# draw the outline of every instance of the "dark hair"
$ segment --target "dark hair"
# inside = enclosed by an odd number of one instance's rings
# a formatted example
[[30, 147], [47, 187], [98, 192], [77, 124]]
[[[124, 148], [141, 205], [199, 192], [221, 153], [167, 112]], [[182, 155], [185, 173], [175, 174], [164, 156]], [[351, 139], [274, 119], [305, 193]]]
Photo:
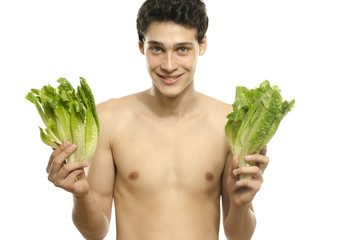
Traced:
[[146, 0], [143, 4], [139, 10], [137, 18], [137, 29], [138, 33], [139, 41], [144, 42], [147, 29], [149, 25], [153, 22], [164, 22], [168, 21], [185, 26], [185, 27], [197, 29], [197, 34], [196, 38], [200, 44], [205, 35], [208, 27], [208, 19], [206, 11], [206, 6], [202, 0]]

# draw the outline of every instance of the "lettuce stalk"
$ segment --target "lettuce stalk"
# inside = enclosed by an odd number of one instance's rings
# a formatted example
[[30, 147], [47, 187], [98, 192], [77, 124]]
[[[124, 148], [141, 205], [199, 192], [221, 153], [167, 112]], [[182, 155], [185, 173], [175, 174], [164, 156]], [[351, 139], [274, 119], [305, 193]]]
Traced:
[[[290, 101], [284, 101], [280, 93], [280, 89], [276, 86], [271, 87], [269, 82], [266, 80], [257, 88], [249, 90], [245, 87], [236, 86], [236, 94], [235, 101], [232, 106], [234, 110], [227, 116], [228, 121], [225, 127], [225, 132], [233, 154], [238, 156], [238, 161], [239, 167], [250, 166], [255, 166], [256, 162], [249, 162], [245, 161], [245, 156], [251, 154], [258, 153], [264, 148], [274, 135], [276, 132], [282, 119], [293, 109], [295, 103], [294, 99]], [[240, 180], [249, 179], [252, 177], [248, 174], [240, 174]]]
[[95, 152], [99, 135], [99, 123], [93, 94], [85, 79], [81, 77], [77, 92], [65, 78], [58, 78], [59, 87], [54, 88], [48, 84], [39, 90], [34, 88], [27, 94], [25, 98], [34, 104], [45, 126], [45, 131], [39, 126], [41, 140], [47, 145], [53, 148], [57, 148], [61, 144], [67, 141], [77, 144], [77, 150], [67, 158], [66, 163], [81, 161], [90, 162]]

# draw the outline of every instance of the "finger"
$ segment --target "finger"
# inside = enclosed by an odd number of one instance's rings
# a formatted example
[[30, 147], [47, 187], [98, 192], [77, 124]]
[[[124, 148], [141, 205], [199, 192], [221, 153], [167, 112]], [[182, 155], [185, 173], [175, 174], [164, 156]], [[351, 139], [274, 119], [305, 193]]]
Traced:
[[264, 155], [263, 161], [259, 162], [259, 167], [261, 170], [263, 174], [268, 165], [270, 160], [269, 157], [265, 156]]
[[261, 181], [257, 181], [253, 180], [243, 179], [244, 180], [237, 181], [235, 184], [234, 190], [236, 191], [240, 189], [241, 188], [247, 188], [255, 192], [259, 191], [261, 187]]
[[[62, 145], [58, 143], [59, 142], [53, 141], [56, 146], [57, 144], [57, 148], [60, 146]], [[56, 148], [51, 148], [54, 150], [56, 150]]]
[[72, 186], [83, 173], [85, 171], [82, 169], [78, 169], [73, 171], [65, 178], [61, 179], [57, 179], [54, 181], [54, 185], [57, 187], [59, 187], [69, 191], [71, 190]]
[[239, 156], [235, 155], [232, 160], [232, 169], [235, 169], [239, 167], [238, 158], [238, 157]]
[[245, 169], [243, 169], [241, 174], [247, 174], [251, 175], [252, 179], [253, 180], [260, 181], [258, 182], [263, 182], [263, 174], [262, 170], [258, 167], [249, 167]]
[[88, 166], [88, 162], [72, 162], [74, 163], [69, 163], [62, 166], [59, 171], [56, 177], [56, 178], [61, 180], [66, 178], [73, 172], [77, 170], [82, 170], [86, 167]]
[[68, 141], [64, 143], [58, 146], [59, 147], [55, 149], [51, 155], [49, 159], [48, 164], [46, 170], [48, 174], [49, 172], [49, 170], [52, 163], [55, 158], [70, 145], [70, 142]]
[[251, 176], [253, 180], [259, 181], [263, 182], [262, 170], [258, 167], [257, 166], [254, 166], [250, 167], [242, 167], [234, 170], [234, 174], [238, 175], [242, 174], [249, 175]]
[[55, 177], [58, 172], [62, 167], [64, 165], [67, 158], [71, 154], [75, 151], [77, 147], [75, 144], [71, 144], [70, 146], [66, 147], [63, 151], [59, 153], [59, 155], [54, 158], [49, 169], [49, 175], [48, 179], [51, 181], [53, 181]]
[[230, 167], [229, 168], [229, 175], [235, 178], [237, 178], [237, 175], [239, 175], [234, 173], [235, 169], [237, 169], [238, 167], [238, 156], [234, 156], [232, 160], [232, 163]]
[[252, 167], [241, 167], [233, 170], [233, 174], [235, 175], [244, 174], [256, 175], [260, 170], [259, 167], [255, 166], [250, 166]]
[[66, 181], [70, 183], [71, 184], [72, 184], [85, 178], [85, 173], [84, 169], [80, 169], [82, 170], [76, 170], [70, 173], [66, 179]]
[[245, 158], [246, 161], [251, 162], [256, 162], [258, 167], [264, 172], [268, 164], [270, 159], [267, 156], [259, 154], [253, 154], [251, 155], [247, 155]]
[[267, 152], [267, 146], [265, 146], [260, 152], [260, 154], [265, 156]]

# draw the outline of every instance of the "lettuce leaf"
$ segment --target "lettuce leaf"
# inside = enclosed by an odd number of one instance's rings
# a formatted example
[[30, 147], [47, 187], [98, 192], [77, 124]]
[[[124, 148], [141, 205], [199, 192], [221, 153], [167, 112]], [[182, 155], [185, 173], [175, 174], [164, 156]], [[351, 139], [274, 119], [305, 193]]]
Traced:
[[[284, 101], [280, 93], [280, 89], [276, 86], [271, 87], [269, 82], [266, 80], [257, 88], [249, 90], [245, 87], [236, 87], [236, 94], [235, 101], [232, 106], [234, 110], [227, 116], [228, 121], [225, 127], [225, 132], [233, 154], [238, 156], [239, 167], [255, 165], [255, 162], [249, 162], [245, 161], [245, 156], [249, 154], [259, 153], [264, 148], [274, 135], [276, 132], [282, 119], [294, 108], [295, 100], [288, 101]], [[240, 179], [250, 179], [251, 175], [240, 175]]]
[[39, 126], [41, 140], [47, 145], [56, 149], [58, 145], [68, 141], [77, 144], [78, 148], [66, 161], [68, 163], [78, 161], [85, 161], [90, 162], [95, 152], [99, 135], [99, 125], [94, 98], [89, 86], [84, 78], [80, 78], [80, 85], [76, 91], [70, 83], [64, 78], [58, 78], [59, 87], [54, 88], [48, 84], [39, 90], [34, 88], [27, 94], [25, 98], [34, 104], [45, 126], [45, 131]]

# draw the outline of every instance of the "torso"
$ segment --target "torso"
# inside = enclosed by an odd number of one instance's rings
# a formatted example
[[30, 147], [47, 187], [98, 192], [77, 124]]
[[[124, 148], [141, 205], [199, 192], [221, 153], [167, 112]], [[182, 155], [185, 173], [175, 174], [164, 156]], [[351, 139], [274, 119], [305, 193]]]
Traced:
[[149, 112], [143, 101], [145, 92], [107, 102], [113, 113], [111, 120], [116, 128], [112, 130], [111, 145], [113, 158], [116, 169], [116, 176], [114, 190], [114, 201], [116, 210], [117, 234], [117, 239], [168, 239], [218, 239], [220, 204], [221, 178], [229, 148], [224, 133], [224, 127], [226, 123], [226, 116], [231, 110], [230, 106], [203, 95], [199, 94], [199, 109], [192, 114], [179, 120], [170, 121], [166, 118], [159, 118]]

